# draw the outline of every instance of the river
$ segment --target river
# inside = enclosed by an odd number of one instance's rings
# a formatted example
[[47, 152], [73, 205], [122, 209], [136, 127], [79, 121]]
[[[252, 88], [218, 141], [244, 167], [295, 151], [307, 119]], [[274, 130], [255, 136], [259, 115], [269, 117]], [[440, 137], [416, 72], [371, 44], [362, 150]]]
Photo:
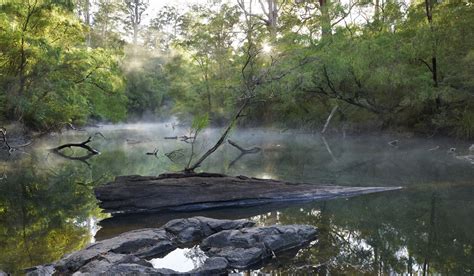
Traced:
[[[256, 207], [223, 209], [192, 213], [165, 213], [116, 217], [112, 218], [99, 209], [93, 193], [94, 186], [104, 184], [120, 175], [154, 175], [183, 169], [190, 155], [190, 144], [177, 140], [163, 137], [188, 135], [186, 128], [163, 124], [124, 124], [48, 135], [23, 152], [17, 151], [10, 156], [5, 152], [0, 152], [0, 271], [19, 273], [24, 268], [57, 260], [64, 254], [83, 248], [91, 242], [111, 237], [129, 230], [147, 227], [159, 227], [171, 219], [201, 215], [217, 218], [250, 218], [260, 225], [283, 224], [310, 224], [319, 228], [319, 239], [293, 256], [279, 258], [251, 273], [310, 274], [421, 274], [472, 275], [474, 271], [474, 165], [458, 156], [469, 155], [467, 142], [448, 139], [416, 138], [406, 136], [380, 135], [329, 136], [325, 138], [318, 135], [271, 129], [234, 129], [229, 138], [243, 147], [259, 146], [263, 149], [259, 153], [240, 156], [237, 149], [226, 143], [205, 162], [199, 170], [221, 173], [320, 184], [331, 184], [357, 186], [404, 186], [403, 190], [327, 201], [269, 205]], [[190, 270], [204, 258], [198, 248], [176, 250], [164, 259], [156, 259], [151, 262], [157, 267], [166, 267], [182, 271]], [[65, 143], [85, 141], [90, 134], [94, 137], [90, 145], [102, 153], [85, 160], [70, 160], [51, 153], [49, 149]], [[213, 145], [221, 130], [209, 128], [199, 136], [195, 149], [197, 155]], [[81, 150], [66, 150], [65, 154], [82, 155]], [[399, 140], [396, 146], [388, 144], [395, 139]]]

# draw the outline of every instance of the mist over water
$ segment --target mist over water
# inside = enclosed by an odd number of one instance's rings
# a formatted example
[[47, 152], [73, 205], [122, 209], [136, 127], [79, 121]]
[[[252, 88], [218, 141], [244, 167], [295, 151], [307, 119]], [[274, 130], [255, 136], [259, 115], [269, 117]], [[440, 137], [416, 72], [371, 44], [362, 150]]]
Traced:
[[[302, 133], [296, 130], [283, 131], [263, 128], [234, 129], [228, 138], [244, 148], [261, 147], [261, 152], [240, 156], [240, 151], [226, 142], [197, 170], [237, 175], [311, 183], [359, 186], [404, 186], [404, 190], [322, 202], [303, 202], [295, 204], [282, 204], [243, 208], [221, 209], [188, 213], [163, 213], [109, 218], [97, 206], [93, 191], [94, 186], [105, 184], [120, 175], [158, 175], [165, 172], [182, 170], [189, 160], [191, 144], [179, 140], [180, 136], [189, 135], [189, 128], [173, 122], [109, 125], [51, 135], [34, 144], [27, 154], [17, 153], [12, 157], [1, 156], [0, 175], [5, 175], [0, 182], [0, 228], [5, 238], [0, 247], [0, 269], [7, 271], [17, 271], [22, 268], [57, 260], [63, 254], [82, 248], [92, 241], [112, 237], [129, 230], [147, 227], [159, 227], [171, 219], [199, 215], [228, 219], [250, 218], [262, 225], [298, 223], [316, 225], [321, 231], [318, 243], [300, 251], [295, 257], [280, 257], [260, 270], [268, 272], [277, 270], [289, 273], [313, 273], [326, 271], [336, 274], [348, 274], [362, 271], [369, 274], [402, 273], [429, 271], [456, 275], [473, 273], [473, 237], [472, 228], [474, 164], [459, 156], [469, 155], [469, 143], [446, 139], [433, 139], [398, 137], [388, 135], [326, 136]], [[86, 141], [89, 136], [94, 137], [89, 145], [102, 153], [85, 161], [69, 160], [51, 153], [49, 149], [65, 143]], [[209, 128], [199, 134], [195, 147], [195, 155], [199, 156], [214, 144], [223, 130], [219, 128]], [[177, 259], [188, 258], [193, 263], [189, 249], [174, 253]], [[83, 154], [82, 150], [66, 150], [65, 153], [75, 156]], [[175, 136], [179, 139], [164, 139]]]

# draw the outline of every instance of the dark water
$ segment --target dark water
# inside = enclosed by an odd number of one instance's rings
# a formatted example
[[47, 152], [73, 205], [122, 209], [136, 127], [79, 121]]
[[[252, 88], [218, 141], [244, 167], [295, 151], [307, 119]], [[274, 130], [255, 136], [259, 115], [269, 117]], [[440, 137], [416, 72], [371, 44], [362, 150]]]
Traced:
[[[235, 130], [229, 138], [245, 147], [256, 145], [264, 148], [261, 153], [243, 156], [234, 163], [240, 152], [227, 143], [204, 164], [202, 170], [230, 174], [316, 183], [361, 186], [405, 186], [404, 190], [322, 202], [268, 205], [250, 208], [213, 210], [193, 213], [167, 213], [110, 218], [99, 209], [92, 191], [94, 186], [106, 183], [118, 175], [136, 174], [153, 175], [182, 169], [189, 155], [189, 144], [175, 140], [164, 140], [165, 136], [185, 135], [187, 130], [163, 124], [143, 124], [89, 129], [85, 132], [70, 132], [45, 138], [24, 153], [16, 152], [12, 157], [0, 152], [0, 270], [17, 273], [23, 268], [54, 261], [66, 253], [83, 248], [92, 241], [112, 237], [128, 230], [146, 227], [159, 227], [171, 219], [199, 215], [221, 218], [249, 218], [261, 225], [282, 224], [312, 224], [320, 229], [319, 239], [309, 247], [278, 258], [261, 268], [259, 272], [289, 274], [419, 274], [474, 275], [474, 165], [458, 156], [468, 155], [469, 143], [461, 141], [384, 136], [326, 137], [268, 130]], [[46, 149], [68, 142], [81, 142], [99, 130], [106, 138], [97, 135], [90, 144], [102, 153], [85, 161], [69, 160], [52, 154]], [[162, 260], [152, 260], [155, 265], [185, 271], [199, 264], [204, 258], [198, 248], [177, 250]], [[203, 133], [196, 148], [201, 152], [214, 142], [217, 131], [211, 130]], [[386, 144], [393, 139], [400, 139], [398, 148]], [[172, 161], [165, 154], [177, 149], [183, 149], [171, 155]], [[452, 147], [456, 147], [456, 154], [446, 153]], [[157, 156], [145, 154], [158, 149]], [[82, 155], [79, 151], [67, 154]]]

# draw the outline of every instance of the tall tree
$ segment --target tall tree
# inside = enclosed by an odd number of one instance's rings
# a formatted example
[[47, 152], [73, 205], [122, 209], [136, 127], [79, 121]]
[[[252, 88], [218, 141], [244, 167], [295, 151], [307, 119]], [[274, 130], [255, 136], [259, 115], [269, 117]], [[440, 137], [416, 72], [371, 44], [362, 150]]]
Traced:
[[96, 47], [119, 49], [123, 46], [123, 38], [120, 37], [120, 26], [125, 21], [122, 19], [123, 15], [123, 9], [124, 9], [122, 0], [96, 0], [97, 8], [93, 15], [94, 16], [93, 29], [94, 41], [93, 46]]
[[127, 22], [132, 30], [132, 41], [134, 46], [136, 47], [138, 42], [138, 39], [142, 21], [142, 17], [149, 5], [149, 1], [147, 0], [125, 0], [126, 8], [128, 16], [128, 18]]

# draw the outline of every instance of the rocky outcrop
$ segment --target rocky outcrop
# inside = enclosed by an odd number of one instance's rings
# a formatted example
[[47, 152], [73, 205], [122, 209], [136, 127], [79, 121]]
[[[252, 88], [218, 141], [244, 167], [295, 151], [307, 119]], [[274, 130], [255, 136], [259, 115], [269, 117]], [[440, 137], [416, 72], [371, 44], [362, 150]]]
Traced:
[[129, 176], [117, 177], [114, 182], [95, 188], [95, 194], [100, 203], [100, 207], [106, 211], [115, 214], [164, 211], [194, 211], [222, 207], [252, 206], [277, 202], [328, 199], [339, 197], [346, 197], [363, 194], [400, 189], [400, 187], [361, 187], [327, 186], [304, 183], [294, 183], [272, 180], [252, 178], [241, 176], [235, 177], [218, 174], [203, 173], [189, 174], [164, 174], [157, 177], [141, 176]]
[[200, 246], [203, 251], [209, 256], [214, 257], [224, 257], [229, 263], [229, 267], [240, 269], [244, 269], [259, 264], [281, 252], [303, 247], [307, 243], [315, 239], [317, 232], [315, 228], [307, 225], [286, 225], [284, 226], [274, 226], [266, 227], [246, 228], [238, 230], [230, 230], [222, 231], [203, 240]]
[[[51, 275], [53, 272], [60, 275], [102, 274], [107, 275], [141, 274], [162, 275], [213, 275], [224, 274], [230, 269], [244, 269], [252, 267], [272, 258], [276, 254], [304, 246], [316, 238], [316, 229], [310, 226], [296, 225], [261, 227], [255, 227], [253, 222], [246, 220], [219, 220], [202, 217], [172, 220], [161, 228], [151, 228], [127, 232], [116, 237], [95, 243], [84, 249], [68, 255], [54, 264], [36, 267], [26, 270], [28, 275]], [[200, 267], [188, 272], [182, 273], [162, 268], [154, 268], [148, 260], [152, 258], [163, 257], [176, 248], [190, 246], [198, 243], [208, 257]]]

